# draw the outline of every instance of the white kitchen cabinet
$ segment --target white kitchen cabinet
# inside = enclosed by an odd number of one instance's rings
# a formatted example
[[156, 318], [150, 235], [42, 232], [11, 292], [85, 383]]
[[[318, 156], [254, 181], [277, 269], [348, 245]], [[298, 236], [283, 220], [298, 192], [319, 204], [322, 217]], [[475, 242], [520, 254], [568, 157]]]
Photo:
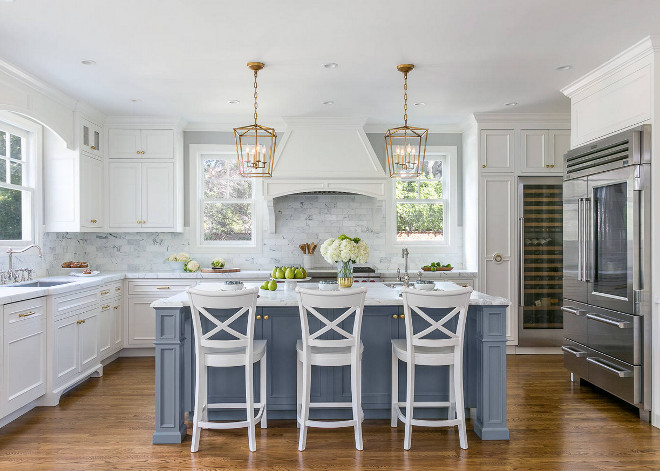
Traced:
[[80, 159], [80, 187], [81, 201], [80, 226], [88, 228], [101, 228], [104, 224], [104, 165], [102, 161], [94, 157], [83, 154]]
[[110, 355], [114, 346], [114, 332], [115, 326], [113, 305], [110, 303], [107, 304], [101, 303], [99, 315], [99, 333], [98, 337], [99, 351], [100, 358], [103, 359]]
[[570, 130], [549, 130], [549, 154], [554, 158], [554, 171], [563, 175], [564, 171], [564, 155], [571, 149], [570, 144], [571, 134]]
[[175, 231], [177, 227], [175, 210], [174, 163], [150, 163], [113, 161], [109, 165], [108, 185], [109, 189], [109, 229], [125, 228], [153, 230]]
[[174, 130], [165, 129], [119, 129], [111, 128], [108, 132], [108, 146], [109, 150], [108, 154], [110, 159], [157, 159], [170, 160], [174, 158]]
[[57, 320], [53, 324], [53, 348], [52, 352], [53, 374], [53, 383], [56, 385], [64, 384], [76, 376], [79, 370], [79, 346], [79, 323], [78, 315], [74, 312]]
[[111, 352], [114, 353], [118, 352], [122, 349], [123, 345], [123, 302], [122, 298], [115, 298], [112, 304], [112, 308], [114, 315], [114, 325], [112, 342], [113, 346]]
[[99, 158], [103, 156], [102, 150], [103, 132], [102, 127], [82, 117], [79, 120], [79, 133], [80, 131], [79, 146], [80, 150], [86, 152]]
[[563, 155], [570, 149], [570, 131], [566, 130], [536, 130], [522, 129], [520, 132], [520, 169], [521, 173], [549, 174], [563, 174]]
[[46, 305], [42, 297], [30, 300], [7, 304], [3, 308], [3, 342], [2, 397], [1, 408], [2, 416], [8, 415], [44, 395], [46, 391], [46, 371], [45, 366], [46, 352]]
[[99, 347], [99, 355], [101, 361], [113, 354], [121, 350], [123, 341], [122, 330], [123, 321], [122, 316], [122, 295], [121, 282], [108, 285], [104, 285], [100, 293], [100, 305], [98, 337]]
[[482, 130], [480, 142], [480, 161], [482, 172], [514, 172], [514, 155], [515, 149], [514, 134], [514, 130], [510, 129], [498, 130]]

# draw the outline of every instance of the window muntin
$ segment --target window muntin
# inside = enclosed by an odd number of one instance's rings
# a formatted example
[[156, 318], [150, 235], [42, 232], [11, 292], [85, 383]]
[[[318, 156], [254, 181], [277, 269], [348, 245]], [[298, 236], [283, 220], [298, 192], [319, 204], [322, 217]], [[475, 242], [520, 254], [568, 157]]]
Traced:
[[402, 243], [445, 243], [448, 239], [448, 178], [447, 160], [444, 155], [427, 155], [424, 162], [423, 173], [417, 178], [394, 180], [395, 222], [395, 241]]
[[199, 241], [200, 245], [212, 246], [217, 245], [243, 245], [255, 242], [255, 218], [254, 195], [255, 190], [253, 182], [249, 179], [241, 177], [238, 172], [238, 165], [235, 156], [226, 154], [199, 154], [198, 172], [199, 176], [198, 193], [200, 203], [198, 209]]

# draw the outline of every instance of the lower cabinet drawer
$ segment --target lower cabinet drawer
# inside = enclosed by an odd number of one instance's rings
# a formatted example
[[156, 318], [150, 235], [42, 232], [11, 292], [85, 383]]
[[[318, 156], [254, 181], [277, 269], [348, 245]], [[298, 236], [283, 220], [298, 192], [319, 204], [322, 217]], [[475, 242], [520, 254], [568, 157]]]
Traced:
[[588, 381], [618, 397], [632, 404], [639, 404], [642, 400], [641, 377], [641, 367], [628, 364], [615, 359], [606, 355], [595, 352], [586, 357], [588, 368]]
[[188, 287], [196, 285], [199, 280], [193, 280], [187, 281], [179, 280], [175, 281], [169, 280], [164, 280], [160, 281], [156, 280], [151, 280], [147, 281], [128, 281], [128, 294], [131, 295], [167, 297], [172, 296], [186, 290]]
[[588, 324], [588, 346], [598, 351], [630, 364], [638, 365], [642, 364], [641, 351], [641, 317], [608, 310], [591, 307], [585, 316]]
[[582, 378], [587, 379], [588, 377], [588, 365], [586, 360], [590, 349], [578, 343], [568, 339], [564, 339], [562, 347], [564, 358], [564, 365], [569, 371]]
[[588, 342], [586, 308], [587, 306], [564, 298], [562, 307], [564, 334], [566, 338], [582, 344], [587, 344]]

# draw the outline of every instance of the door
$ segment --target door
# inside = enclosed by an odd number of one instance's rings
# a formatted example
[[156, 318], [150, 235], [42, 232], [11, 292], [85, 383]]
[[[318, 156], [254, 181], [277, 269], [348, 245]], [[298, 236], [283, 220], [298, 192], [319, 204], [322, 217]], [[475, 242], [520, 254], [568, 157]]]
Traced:
[[558, 173], [563, 173], [564, 169], [564, 156], [570, 149], [570, 130], [549, 130], [549, 155], [552, 160], [553, 170]]
[[54, 384], [59, 385], [64, 383], [70, 378], [74, 376], [78, 373], [78, 347], [79, 343], [78, 338], [78, 315], [74, 315], [61, 319], [54, 321], [54, 332], [53, 336], [54, 342], [54, 352], [55, 358], [53, 359], [54, 377]]
[[140, 158], [142, 149], [141, 132], [142, 131], [133, 129], [109, 129], [108, 134], [108, 157], [112, 159], [118, 159], [122, 158], [131, 159]]
[[174, 179], [173, 175], [174, 169], [174, 163], [142, 163], [142, 181], [141, 186], [142, 190], [141, 227], [146, 228], [151, 228], [174, 229], [174, 196], [175, 192], [173, 187]]
[[562, 181], [561, 177], [528, 177], [519, 179], [518, 192], [519, 239], [518, 244], [519, 268], [519, 303], [518, 312], [519, 346], [561, 346], [563, 337], [562, 292], [563, 264]]
[[535, 172], [546, 171], [551, 170], [552, 160], [548, 153], [549, 148], [548, 141], [549, 134], [547, 130], [521, 130], [520, 134], [521, 152], [521, 172]]
[[112, 309], [113, 305], [109, 304], [102, 304], [99, 316], [99, 353], [102, 358], [106, 358], [110, 353], [114, 345], [114, 338], [115, 336], [114, 331], [115, 327], [114, 318], [115, 311]]
[[589, 198], [587, 202], [590, 229], [588, 262], [587, 266], [588, 278], [591, 280], [587, 303], [625, 313], [634, 314], [633, 289], [638, 289], [638, 277], [633, 268], [634, 252], [640, 248], [636, 235], [639, 231], [638, 201], [639, 195], [634, 189], [634, 167], [629, 167], [589, 176]]
[[174, 154], [174, 131], [170, 130], [141, 130], [141, 143], [142, 157], [152, 159], [172, 159]]
[[586, 232], [585, 225], [586, 219], [585, 210], [588, 193], [588, 186], [587, 177], [563, 181], [563, 291], [564, 297], [570, 300], [586, 303], [588, 302], [588, 285], [586, 281], [586, 261], [584, 256], [586, 247]]
[[102, 155], [101, 148], [101, 128], [85, 120], [81, 120], [81, 150], [88, 152], [100, 157]]
[[155, 339], [155, 310], [149, 306], [154, 301], [161, 297], [130, 297], [128, 303], [128, 343], [130, 346], [153, 347], [153, 343]]
[[79, 328], [80, 354], [80, 373], [99, 364], [99, 344], [98, 340], [99, 324], [99, 312], [97, 308], [86, 312], [78, 316], [80, 321]]
[[95, 158], [82, 154], [80, 159], [81, 167], [81, 183], [80, 187], [81, 213], [80, 219], [82, 227], [95, 228], [103, 226], [103, 192], [104, 186], [103, 182], [104, 178], [103, 162]]
[[115, 352], [121, 350], [123, 341], [123, 334], [122, 336], [123, 328], [123, 315], [122, 302], [121, 298], [116, 298], [112, 304], [113, 318], [114, 326], [113, 324], [112, 345], [113, 346], [112, 351]]
[[110, 228], [140, 228], [142, 219], [141, 215], [142, 207], [141, 198], [142, 192], [141, 188], [142, 182], [141, 167], [141, 163], [129, 162], [115, 162], [109, 162], [109, 176], [108, 180], [109, 190], [109, 200], [108, 204], [109, 210], [109, 224]]
[[514, 172], [514, 130], [481, 130], [480, 156], [482, 171], [487, 172]]

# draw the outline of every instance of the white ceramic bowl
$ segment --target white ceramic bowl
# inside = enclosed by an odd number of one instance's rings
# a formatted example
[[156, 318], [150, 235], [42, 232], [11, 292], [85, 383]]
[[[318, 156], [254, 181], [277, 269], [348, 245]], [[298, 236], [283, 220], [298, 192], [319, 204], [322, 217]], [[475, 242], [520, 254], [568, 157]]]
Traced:
[[319, 283], [319, 290], [326, 291], [335, 291], [339, 289], [338, 284], [336, 280], [321, 280]]
[[423, 281], [418, 281], [414, 282], [414, 287], [419, 290], [433, 290], [435, 287], [435, 282], [434, 282], [430, 280], [421, 280]]
[[229, 280], [224, 282], [222, 286], [222, 290], [227, 291], [242, 290], [244, 286], [242, 281], [234, 280]]

